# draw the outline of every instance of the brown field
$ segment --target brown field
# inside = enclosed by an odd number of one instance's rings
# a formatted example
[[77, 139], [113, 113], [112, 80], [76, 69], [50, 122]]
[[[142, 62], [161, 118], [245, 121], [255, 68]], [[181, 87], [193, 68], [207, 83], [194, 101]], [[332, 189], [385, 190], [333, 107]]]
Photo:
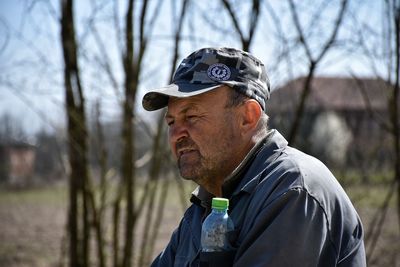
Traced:
[[[38, 267], [65, 266], [65, 236], [67, 203], [66, 198], [67, 190], [63, 185], [58, 187], [12, 191], [0, 190], [0, 267]], [[384, 222], [384, 226], [369, 266], [376, 267], [400, 266], [400, 254], [399, 227], [395, 204], [393, 199]], [[347, 189], [356, 206], [363, 221], [367, 233], [373, 215], [384, 199], [387, 189], [383, 187], [362, 187], [358, 186]], [[182, 209], [178, 201], [176, 188], [170, 191], [162, 225], [155, 249], [154, 255], [158, 254], [168, 241], [171, 233], [177, 224], [182, 214]]]

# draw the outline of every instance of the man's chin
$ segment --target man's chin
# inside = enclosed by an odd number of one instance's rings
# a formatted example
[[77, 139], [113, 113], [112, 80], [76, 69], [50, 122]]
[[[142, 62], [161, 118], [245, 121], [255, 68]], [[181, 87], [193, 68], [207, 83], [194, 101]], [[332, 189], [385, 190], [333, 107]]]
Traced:
[[182, 171], [180, 168], [180, 176], [185, 180], [191, 180], [195, 179], [195, 176], [193, 174], [185, 172], [186, 171]]
[[200, 164], [199, 160], [195, 159], [192, 158], [192, 159], [185, 157], [180, 157], [177, 162], [179, 171], [181, 176], [185, 179], [187, 180], [191, 180], [197, 176], [199, 169]]
[[179, 168], [180, 174], [181, 177], [185, 180], [191, 180], [195, 182], [197, 181], [199, 176], [192, 170], [190, 170], [183, 168]]

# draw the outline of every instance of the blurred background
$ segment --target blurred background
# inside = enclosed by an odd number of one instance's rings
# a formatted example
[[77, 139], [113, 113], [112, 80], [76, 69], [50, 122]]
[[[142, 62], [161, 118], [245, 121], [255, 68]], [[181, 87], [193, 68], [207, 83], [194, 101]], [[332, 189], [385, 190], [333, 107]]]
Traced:
[[232, 0], [204, 1], [182, 0], [16, 0], [2, 0], [0, 7], [0, 266], [147, 266], [166, 244], [189, 203], [190, 192], [197, 186], [180, 178], [175, 168], [166, 140], [163, 112], [145, 112], [141, 106], [142, 95], [148, 90], [169, 84], [177, 64], [192, 51], [207, 46], [229, 46], [249, 51], [265, 63], [273, 91], [267, 106], [271, 128], [277, 128], [292, 145], [321, 159], [332, 170], [351, 198], [365, 226], [365, 238], [368, 266], [400, 266], [400, 99], [399, 95], [400, 57], [400, 0]]

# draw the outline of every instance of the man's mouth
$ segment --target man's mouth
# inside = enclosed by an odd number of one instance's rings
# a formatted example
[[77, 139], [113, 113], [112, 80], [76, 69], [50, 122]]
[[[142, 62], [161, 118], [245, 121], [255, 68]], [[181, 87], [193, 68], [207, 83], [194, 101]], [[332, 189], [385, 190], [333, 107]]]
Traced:
[[195, 144], [191, 139], [187, 138], [186, 138], [182, 140], [181, 140], [175, 144], [176, 154], [177, 158], [179, 159], [183, 156], [191, 154], [194, 152], [198, 151]]
[[177, 152], [177, 154], [178, 158], [179, 158], [184, 155], [195, 151], [194, 149], [190, 148], [181, 148], [183, 149], [179, 149]]

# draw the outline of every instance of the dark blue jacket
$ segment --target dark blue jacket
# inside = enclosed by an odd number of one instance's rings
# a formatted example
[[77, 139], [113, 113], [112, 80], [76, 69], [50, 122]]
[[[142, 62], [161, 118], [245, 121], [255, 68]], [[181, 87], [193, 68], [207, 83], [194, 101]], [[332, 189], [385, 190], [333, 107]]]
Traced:
[[[235, 232], [231, 234], [233, 258], [233, 266], [253, 267], [260, 266], [323, 266], [358, 267], [366, 266], [366, 261], [363, 240], [363, 228], [360, 220], [348, 197], [331, 172], [317, 159], [288, 146], [286, 140], [274, 129], [266, 139], [255, 147], [224, 185], [224, 197], [230, 198], [230, 215], [235, 225]], [[192, 205], [187, 209], [179, 226], [174, 232], [169, 243], [163, 252], [152, 263], [151, 267], [188, 266], [199, 266], [201, 224], [209, 209], [211, 195], [200, 188], [192, 195]]]

